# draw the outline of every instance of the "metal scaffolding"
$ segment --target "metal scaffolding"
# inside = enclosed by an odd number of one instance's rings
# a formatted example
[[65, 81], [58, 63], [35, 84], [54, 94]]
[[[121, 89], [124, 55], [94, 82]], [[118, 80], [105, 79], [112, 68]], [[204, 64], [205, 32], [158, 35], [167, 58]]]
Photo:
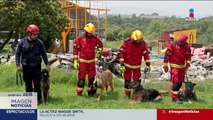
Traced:
[[[61, 43], [63, 48], [63, 52], [68, 52], [70, 47], [73, 47], [73, 45], [70, 45], [70, 44], [69, 40], [73, 40], [72, 44], [76, 40], [77, 36], [83, 33], [83, 29], [86, 24], [91, 22], [92, 23], [95, 25], [97, 36], [105, 40], [103, 41], [106, 42], [107, 35], [108, 29], [108, 13], [109, 9], [107, 7], [106, 1], [100, 0], [86, 0], [82, 1], [78, 0], [61, 0], [59, 1], [62, 5], [64, 10], [64, 14], [69, 18], [69, 24], [67, 25], [62, 33], [62, 39]], [[103, 15], [101, 19], [101, 16], [101, 12], [106, 12], [102, 14]]]

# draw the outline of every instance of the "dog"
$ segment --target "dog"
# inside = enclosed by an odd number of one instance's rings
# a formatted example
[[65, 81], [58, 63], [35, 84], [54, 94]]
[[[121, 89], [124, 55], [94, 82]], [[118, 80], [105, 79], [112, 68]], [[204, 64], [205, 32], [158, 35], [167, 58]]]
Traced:
[[185, 88], [181, 90], [180, 91], [180, 99], [184, 101], [188, 101], [187, 100], [190, 102], [193, 101], [197, 101], [197, 97], [194, 90], [194, 86], [196, 86], [196, 83], [193, 83], [189, 81], [185, 82], [184, 81], [185, 87]]
[[41, 97], [42, 104], [46, 104], [48, 101], [49, 93], [50, 85], [50, 81], [49, 76], [50, 78], [49, 71], [46, 69], [42, 69], [42, 79], [40, 83]]
[[114, 90], [113, 83], [113, 74], [108, 70], [106, 70], [101, 73], [98, 73], [98, 71], [95, 77], [95, 79], [91, 87], [92, 90], [95, 90], [99, 88], [101, 89], [100, 94], [98, 96], [97, 100], [100, 101], [101, 96], [104, 90], [105, 87], [107, 91], [108, 87], [110, 87], [111, 91], [111, 94]]
[[130, 89], [133, 89], [133, 93], [132, 100], [128, 103], [133, 104], [135, 104], [143, 102], [152, 101], [160, 101], [162, 98], [161, 94], [167, 94], [170, 92], [164, 91], [159, 92], [158, 90], [154, 89], [144, 89], [142, 85], [141, 84], [141, 80], [137, 81], [134, 81], [130, 83]]

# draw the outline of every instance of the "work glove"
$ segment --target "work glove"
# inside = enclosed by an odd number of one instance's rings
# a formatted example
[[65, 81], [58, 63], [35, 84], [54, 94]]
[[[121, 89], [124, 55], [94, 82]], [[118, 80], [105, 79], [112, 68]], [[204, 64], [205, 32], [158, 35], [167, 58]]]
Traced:
[[146, 62], [146, 67], [144, 68], [144, 72], [147, 72], [151, 70], [150, 66], [150, 62]]
[[98, 58], [98, 60], [101, 56], [101, 51], [99, 49], [96, 53], [96, 58]]
[[124, 71], [126, 70], [124, 65], [121, 65], [120, 68], [120, 72], [122, 73], [126, 72]]
[[23, 68], [21, 67], [17, 67], [16, 70], [18, 72], [22, 72], [23, 70]]
[[79, 66], [79, 64], [77, 60], [74, 60], [74, 69], [78, 70]]
[[168, 71], [168, 66], [163, 66], [164, 71], [167, 73]]
[[147, 72], [151, 70], [150, 66], [151, 65], [147, 66], [144, 68], [144, 72]]

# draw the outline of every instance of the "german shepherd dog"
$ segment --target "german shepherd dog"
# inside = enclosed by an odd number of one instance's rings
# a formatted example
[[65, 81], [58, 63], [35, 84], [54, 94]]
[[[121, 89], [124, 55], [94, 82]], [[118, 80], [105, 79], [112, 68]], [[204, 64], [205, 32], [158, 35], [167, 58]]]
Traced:
[[193, 101], [191, 100], [197, 101], [197, 97], [194, 90], [194, 86], [196, 86], [196, 83], [193, 83], [189, 81], [183, 83], [185, 83], [185, 87], [182, 91], [181, 89], [180, 95], [180, 99], [185, 101], [189, 100], [187, 101]]
[[99, 95], [98, 96], [97, 100], [100, 101], [101, 96], [104, 90], [105, 87], [107, 91], [108, 87], [110, 87], [112, 93], [114, 89], [113, 86], [113, 74], [108, 70], [106, 70], [101, 73], [97, 73], [95, 77], [95, 79], [92, 85], [91, 84], [91, 89], [94, 90], [98, 88], [102, 89], [101, 90]]
[[42, 104], [46, 103], [45, 104], [48, 102], [49, 92], [50, 87], [50, 83], [49, 76], [50, 78], [49, 73], [50, 72], [46, 69], [42, 69], [42, 79], [40, 83], [41, 96]]
[[133, 89], [133, 93], [132, 100], [128, 103], [133, 104], [135, 104], [148, 101], [158, 101], [162, 99], [161, 93], [162, 94], [168, 94], [168, 92], [159, 92], [158, 90], [154, 89], [144, 89], [142, 85], [141, 84], [141, 80], [137, 81], [134, 81], [130, 83], [130, 89]]

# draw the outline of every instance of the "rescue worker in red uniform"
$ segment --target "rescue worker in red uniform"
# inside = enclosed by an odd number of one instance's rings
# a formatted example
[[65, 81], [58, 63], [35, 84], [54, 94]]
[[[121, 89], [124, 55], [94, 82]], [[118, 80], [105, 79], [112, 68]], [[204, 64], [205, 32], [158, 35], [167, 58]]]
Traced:
[[179, 100], [179, 91], [181, 87], [185, 77], [185, 72], [190, 65], [191, 59], [191, 52], [190, 45], [186, 42], [188, 38], [187, 35], [183, 34], [181, 34], [176, 41], [175, 40], [172, 44], [168, 45], [168, 47], [165, 53], [164, 65], [163, 69], [164, 67], [165, 72], [168, 72], [168, 63], [171, 68], [170, 74], [171, 72], [171, 83], [172, 81], [171, 90], [171, 95], [172, 101], [173, 101], [178, 104], [181, 104], [182, 102], [180, 98]]
[[[76, 90], [78, 96], [82, 96], [84, 85], [85, 87], [85, 82], [86, 74], [88, 74], [88, 90], [87, 88], [88, 94], [89, 96], [93, 96], [96, 94], [96, 90], [91, 90], [90, 87], [93, 83], [95, 75], [96, 75], [95, 58], [95, 57], [99, 57], [103, 48], [103, 46], [102, 42], [98, 37], [94, 36], [95, 30], [95, 28], [93, 24], [91, 23], [89, 23], [84, 27], [85, 33], [84, 35], [77, 38], [74, 45], [74, 68], [79, 70], [78, 75], [77, 89]], [[97, 51], [95, 55], [95, 50], [97, 46]]]
[[140, 80], [141, 74], [141, 70], [142, 58], [143, 56], [146, 63], [145, 71], [146, 70], [150, 70], [150, 61], [149, 52], [145, 42], [143, 39], [143, 34], [141, 31], [137, 30], [135, 30], [130, 37], [123, 41], [121, 46], [120, 49], [120, 71], [125, 74], [123, 74], [124, 78], [124, 90], [126, 98], [130, 99], [130, 86], [131, 80], [136, 81]]

